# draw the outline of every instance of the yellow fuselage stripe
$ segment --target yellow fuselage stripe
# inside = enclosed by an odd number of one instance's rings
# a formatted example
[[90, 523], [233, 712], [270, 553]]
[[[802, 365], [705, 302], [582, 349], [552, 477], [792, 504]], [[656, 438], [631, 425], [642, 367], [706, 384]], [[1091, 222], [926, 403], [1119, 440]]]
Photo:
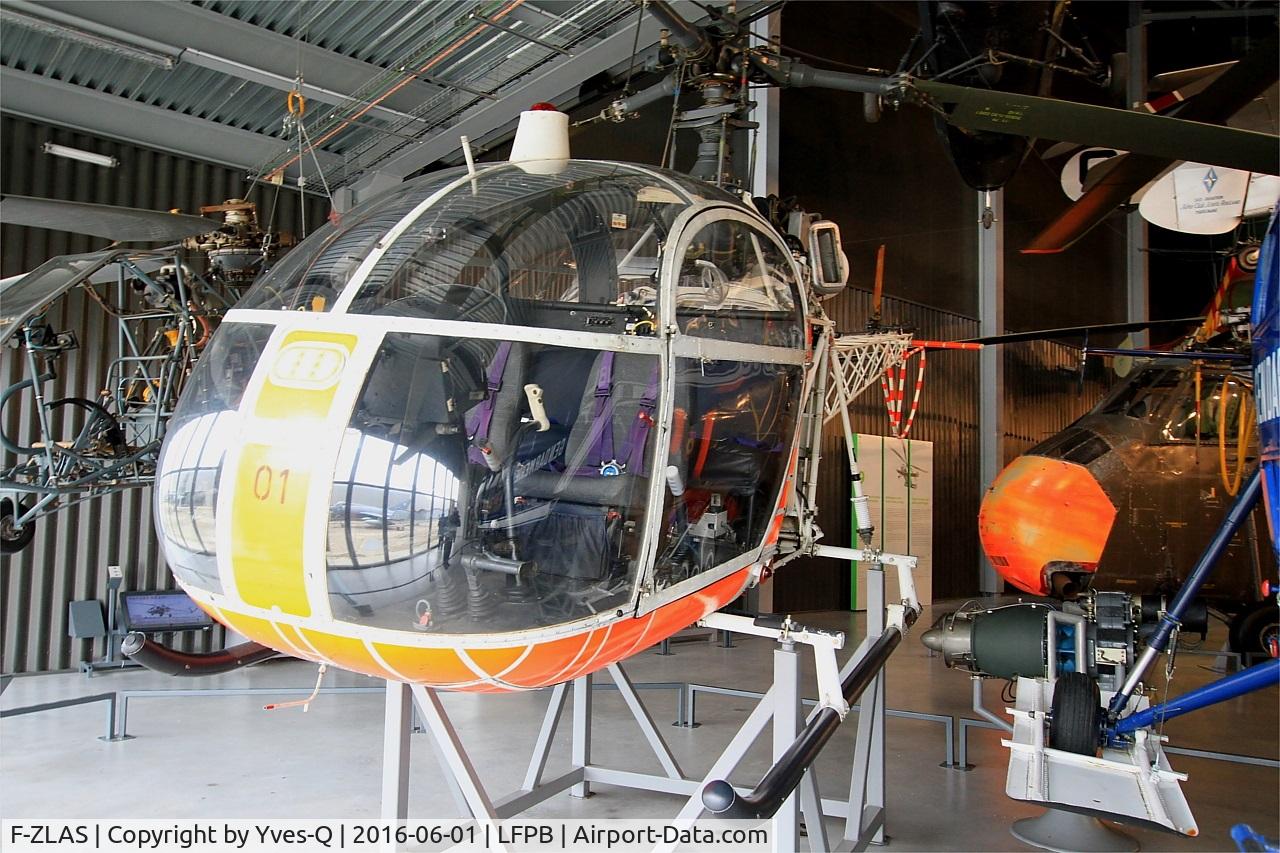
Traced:
[[[277, 366], [284, 365], [290, 376], [301, 376], [302, 382], [276, 383], [276, 370], [265, 380], [253, 410], [255, 421], [272, 428], [270, 434], [292, 436], [289, 444], [245, 441], [236, 471], [232, 472], [231, 533], [235, 582], [240, 599], [249, 604], [307, 618], [312, 611], [307, 594], [303, 561], [305, 513], [310, 485], [318, 467], [309, 445], [327, 429], [338, 381], [326, 374], [334, 366], [324, 356], [339, 347], [348, 357], [356, 344], [355, 335], [297, 331], [286, 336], [277, 359]], [[318, 381], [308, 384], [307, 362], [299, 363], [298, 351], [308, 349], [307, 344], [320, 345], [317, 370], [324, 371]]]

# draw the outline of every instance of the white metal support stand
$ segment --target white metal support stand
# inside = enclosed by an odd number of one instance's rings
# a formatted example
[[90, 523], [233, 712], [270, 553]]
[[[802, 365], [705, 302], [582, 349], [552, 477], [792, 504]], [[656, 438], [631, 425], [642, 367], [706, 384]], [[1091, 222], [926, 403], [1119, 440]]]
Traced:
[[[672, 823], [687, 828], [704, 813], [700, 795], [707, 782], [730, 775], [771, 722], [774, 760], [781, 758], [801, 728], [801, 693], [798, 643], [814, 648], [821, 707], [834, 707], [842, 714], [848, 711], [840, 690], [840, 683], [875, 638], [871, 635], [841, 671], [834, 655], [843, 645], [843, 634], [809, 630], [786, 619], [781, 627], [757, 625], [751, 618], [715, 613], [702, 620], [706, 627], [768, 637], [780, 642], [774, 653], [774, 682], [702, 780], [687, 779], [626, 674], [617, 663], [606, 668], [661, 767], [661, 774], [603, 767], [591, 763], [592, 692], [590, 675], [572, 682], [571, 769], [549, 780], [543, 777], [571, 689], [568, 683], [553, 687], [520, 789], [496, 800], [489, 797], [436, 691], [419, 685], [387, 683], [382, 784], [382, 818], [389, 820], [407, 820], [412, 725], [415, 706], [463, 817], [486, 823], [513, 816], [566, 790], [576, 796], [589, 796], [592, 783], [667, 793], [689, 798]], [[838, 850], [862, 850], [870, 841], [883, 837], [884, 791], [883, 672], [874, 685], [874, 700], [863, 700], [859, 724], [860, 737], [849, 801], [822, 799], [811, 768], [775, 817], [775, 850], [800, 850], [800, 821], [803, 814], [809, 851], [830, 851], [823, 815], [847, 818], [849, 824]], [[870, 576], [870, 592], [883, 602], [883, 570]], [[875, 631], [884, 630], [883, 614], [870, 624]]]
[[[679, 828], [688, 828], [704, 812], [700, 792], [712, 780], [727, 778], [772, 721], [772, 755], [775, 761], [782, 757], [799, 732], [801, 691], [799, 673], [799, 656], [795, 648], [797, 642], [813, 646], [817, 663], [820, 696], [839, 695], [839, 677], [835, 662], [835, 651], [843, 645], [843, 635], [809, 631], [787, 622], [780, 628], [759, 626], [746, 617], [715, 613], [704, 618], [701, 624], [717, 629], [768, 637], [780, 640], [773, 659], [774, 681], [725, 749], [696, 786], [694, 794], [671, 822]], [[820, 797], [815, 774], [809, 769], [797, 789], [784, 803], [774, 817], [774, 848], [779, 851], [800, 850], [800, 818], [803, 813], [810, 851], [829, 851], [823, 815], [827, 802]]]
[[388, 681], [386, 685], [386, 699], [384, 719], [384, 754], [382, 772], [382, 799], [381, 817], [385, 820], [403, 820], [407, 818], [412, 695], [408, 684]]
[[[592, 675], [589, 674], [573, 681], [574, 696], [572, 726], [572, 761], [574, 766], [584, 768], [590, 764], [590, 740], [593, 697], [592, 682]], [[590, 785], [585, 780], [571, 787], [570, 795], [577, 798], [585, 798], [590, 796]]]
[[[844, 839], [855, 850], [865, 850], [868, 843], [883, 844], [886, 840], [884, 829], [885, 815], [884, 723], [885, 719], [885, 672], [882, 668], [863, 695], [858, 721], [857, 739], [851, 776], [849, 802], [850, 812], [846, 821]], [[884, 632], [884, 572], [882, 566], [874, 565], [867, 572], [867, 619], [864, 649]]]
[[568, 789], [574, 796], [589, 796], [592, 782], [691, 796], [697, 792], [696, 783], [685, 777], [630, 681], [617, 663], [606, 668], [662, 768], [662, 775], [604, 768], [590, 763], [592, 704], [591, 675], [572, 681], [574, 700], [572, 721], [571, 770], [547, 781], [544, 773], [569, 692], [569, 683], [553, 687], [521, 789], [496, 800], [490, 798], [444, 708], [438, 692], [425, 686], [387, 682], [381, 815], [390, 821], [407, 818], [411, 719], [414, 704], [455, 794], [461, 816], [486, 821], [509, 817]]

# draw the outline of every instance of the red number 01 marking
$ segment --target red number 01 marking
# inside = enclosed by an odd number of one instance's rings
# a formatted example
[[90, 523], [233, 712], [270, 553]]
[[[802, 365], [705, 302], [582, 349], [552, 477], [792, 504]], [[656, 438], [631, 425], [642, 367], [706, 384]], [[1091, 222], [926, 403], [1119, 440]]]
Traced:
[[[255, 473], [253, 484], [253, 494], [257, 500], [265, 502], [271, 498], [276, 477], [276, 473], [269, 465], [259, 465]], [[283, 505], [286, 499], [288, 478], [290, 473], [290, 469], [280, 469], [279, 474], [279, 503]]]

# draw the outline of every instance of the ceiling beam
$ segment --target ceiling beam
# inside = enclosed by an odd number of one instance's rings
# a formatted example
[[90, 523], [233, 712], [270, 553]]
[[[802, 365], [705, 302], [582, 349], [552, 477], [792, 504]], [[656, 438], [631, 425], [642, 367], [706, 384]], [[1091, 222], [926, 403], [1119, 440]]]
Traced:
[[[210, 162], [248, 171], [278, 153], [284, 141], [279, 138], [251, 132], [25, 72], [0, 68], [0, 111], [82, 131], [111, 137], [194, 159]], [[342, 168], [342, 158], [322, 150], [316, 153], [322, 167], [327, 172]], [[287, 173], [296, 179], [298, 172], [296, 163]], [[314, 163], [308, 157], [307, 172], [314, 171]]]
[[[239, 79], [257, 83], [286, 93], [296, 89], [308, 99], [334, 106], [338, 106], [355, 99], [349, 95], [329, 90], [304, 80], [299, 86], [295, 80], [257, 67], [247, 65], [193, 48], [180, 49], [179, 58], [181, 62], [205, 68]], [[375, 104], [364, 114], [370, 117], [393, 122], [413, 121], [418, 122], [422, 120], [410, 114]]]
[[[351, 95], [333, 91], [294, 77], [289, 77], [193, 48], [161, 43], [107, 26], [37, 6], [25, 0], [9, 0], [0, 11], [0, 18], [20, 26], [27, 26], [55, 37], [85, 43], [92, 47], [98, 47], [93, 40], [100, 39], [106, 50], [113, 52], [135, 52], [128, 57], [171, 69], [180, 62], [214, 71], [241, 80], [252, 82], [285, 92], [299, 90], [306, 98], [336, 107], [354, 99]], [[378, 105], [369, 108], [367, 115], [389, 122], [422, 121], [410, 114]]]
[[[393, 140], [381, 143], [382, 150], [388, 152], [386, 158], [374, 164], [378, 176], [363, 176], [352, 185], [358, 199], [374, 180], [402, 179], [420, 169], [445, 157], [459, 148], [461, 134], [478, 140], [516, 121], [520, 112], [534, 103], [544, 101], [563, 104], [576, 95], [581, 81], [630, 59], [637, 37], [634, 17], [629, 16], [619, 21], [612, 33], [588, 47], [579, 46], [574, 56], [556, 60], [528, 81], [505, 93], [502, 100], [478, 105], [465, 113], [451, 126], [403, 150], [391, 153], [397, 143]], [[658, 42], [661, 26], [653, 15], [645, 15], [638, 37], [638, 50], [642, 52]], [[690, 0], [678, 0], [671, 5], [687, 20], [698, 21], [706, 17], [705, 12]]]
[[[150, 42], [187, 48], [245, 69], [241, 74], [256, 72], [277, 79], [294, 80], [300, 66], [306, 83], [331, 93], [357, 93], [375, 76], [388, 74], [387, 68], [357, 60], [186, 2], [152, 2], [148, 0], [113, 0], [109, 2], [80, 2], [76, 0], [50, 0], [38, 4], [19, 0], [5, 2], [36, 15], [56, 16], [60, 22], [121, 31]], [[409, 83], [380, 103], [389, 111], [405, 114], [438, 95], [441, 87], [418, 80]], [[232, 73], [229, 67], [214, 70]], [[246, 77], [262, 84], [266, 80]]]

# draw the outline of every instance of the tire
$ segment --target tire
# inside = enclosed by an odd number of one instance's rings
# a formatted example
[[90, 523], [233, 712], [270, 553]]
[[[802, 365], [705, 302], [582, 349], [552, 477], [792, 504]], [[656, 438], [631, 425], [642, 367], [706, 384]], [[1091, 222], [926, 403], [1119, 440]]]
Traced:
[[1230, 623], [1229, 637], [1231, 649], [1243, 655], [1270, 655], [1269, 643], [1280, 631], [1280, 613], [1275, 596], [1255, 604], [1238, 614]]
[[0, 553], [7, 555], [19, 552], [31, 544], [35, 535], [35, 522], [30, 522], [20, 528], [15, 527], [13, 523], [15, 511], [13, 502], [8, 499], [0, 501]]
[[1052, 700], [1049, 730], [1049, 746], [1055, 749], [1085, 755], [1097, 755], [1101, 732], [1101, 708], [1100, 691], [1095, 680], [1085, 673], [1073, 672], [1060, 677], [1056, 681]]

